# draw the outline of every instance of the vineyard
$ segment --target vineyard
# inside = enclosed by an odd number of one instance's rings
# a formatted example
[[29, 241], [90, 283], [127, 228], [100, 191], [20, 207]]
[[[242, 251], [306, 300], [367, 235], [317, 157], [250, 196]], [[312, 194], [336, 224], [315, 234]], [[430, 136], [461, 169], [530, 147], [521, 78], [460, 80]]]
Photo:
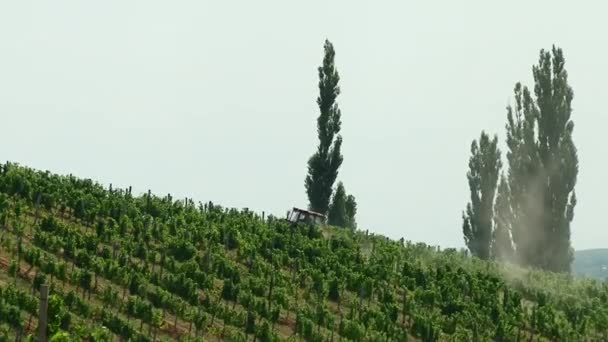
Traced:
[[337, 341], [608, 341], [608, 283], [533, 270], [471, 258], [465, 251], [445, 250], [404, 240], [396, 241], [363, 231], [308, 225], [293, 226], [281, 218], [184, 199], [157, 196], [150, 192], [135, 197], [129, 189], [107, 188], [91, 180], [62, 176], [9, 163], [0, 167], [0, 340], [35, 340], [38, 323], [39, 290], [42, 284], [49, 284], [48, 337], [55, 341], [145, 341], [168, 340], [195, 341], [276, 341], [280, 340]]

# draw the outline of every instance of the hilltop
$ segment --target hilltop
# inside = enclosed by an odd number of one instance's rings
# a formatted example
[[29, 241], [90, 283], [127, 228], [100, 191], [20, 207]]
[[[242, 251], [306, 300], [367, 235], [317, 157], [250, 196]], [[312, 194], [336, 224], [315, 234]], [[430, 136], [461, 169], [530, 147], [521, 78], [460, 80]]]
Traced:
[[424, 341], [555, 340], [605, 340], [608, 330], [608, 284], [595, 281], [478, 260], [464, 251], [440, 248], [403, 240], [395, 241], [372, 233], [319, 225], [291, 225], [281, 218], [199, 202], [148, 193], [136, 197], [129, 189], [107, 188], [91, 180], [53, 174], [8, 163], [0, 167], [0, 341], [35, 333], [40, 284], [50, 285], [48, 334], [64, 340], [183, 340], [273, 341], [278, 340]]

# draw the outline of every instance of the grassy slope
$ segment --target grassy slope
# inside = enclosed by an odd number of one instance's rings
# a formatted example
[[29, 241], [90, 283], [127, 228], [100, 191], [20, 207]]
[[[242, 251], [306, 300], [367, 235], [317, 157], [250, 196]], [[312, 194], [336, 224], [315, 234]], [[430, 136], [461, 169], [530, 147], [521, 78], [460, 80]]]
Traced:
[[[142, 237], [132, 228], [108, 241], [99, 243], [94, 261], [103, 263], [113, 258], [103, 257], [102, 251], [118, 246], [118, 253], [128, 253], [130, 266], [125, 268], [149, 276], [157, 275], [161, 267], [161, 254], [166, 242], [176, 236], [186, 236], [198, 247], [196, 258], [203, 261], [210, 251], [216, 265], [206, 272], [211, 280], [209, 287], [197, 289], [201, 305], [194, 305], [171, 294], [182, 306], [180, 311], [167, 310], [157, 332], [141, 320], [129, 317], [127, 307], [128, 298], [139, 298], [149, 304], [148, 295], [134, 295], [118, 279], [108, 279], [100, 275], [91, 293], [83, 296], [77, 278], [53, 282], [53, 291], [64, 300], [70, 291], [77, 293], [88, 307], [86, 314], [77, 304], [69, 307], [73, 319], [71, 328], [99, 326], [101, 312], [112, 313], [146, 336], [167, 340], [196, 338], [190, 313], [202, 310], [206, 318], [203, 331], [206, 340], [220, 340], [222, 336], [239, 341], [244, 335], [243, 319], [248, 314], [239, 295], [237, 302], [222, 299], [222, 290], [227, 280], [220, 269], [233, 267], [238, 271], [241, 284], [246, 288], [259, 280], [262, 285], [262, 293], [253, 295], [255, 301], [264, 305], [269, 283], [275, 278], [275, 292], [283, 289], [288, 298], [272, 329], [279, 340], [292, 339], [297, 315], [305, 321], [312, 321], [319, 301], [314, 289], [315, 278], [320, 280], [326, 290], [333, 274], [343, 283], [340, 303], [324, 298], [321, 305], [334, 320], [324, 322], [322, 326], [313, 324], [313, 339], [329, 339], [338, 332], [341, 320], [352, 322], [364, 329], [365, 340], [384, 340], [388, 329], [405, 332], [408, 340], [421, 339], [422, 324], [433, 322], [442, 332], [436, 338], [442, 340], [467, 339], [476, 334], [487, 334], [484, 339], [489, 339], [497, 328], [491, 320], [493, 304], [500, 312], [505, 293], [517, 292], [522, 298], [522, 306], [513, 314], [501, 313], [501, 317], [516, 334], [541, 340], [549, 338], [551, 327], [533, 326], [529, 319], [533, 312], [541, 311], [553, 316], [551, 324], [575, 327], [565, 310], [572, 303], [588, 310], [597, 310], [596, 296], [600, 293], [607, 294], [606, 288], [592, 281], [573, 280], [569, 277], [480, 261], [453, 250], [444, 251], [422, 244], [401, 243], [371, 234], [324, 227], [319, 237], [308, 238], [305, 227], [297, 228], [296, 233], [282, 223], [267, 223], [247, 213], [198, 213], [193, 209], [194, 224], [171, 228], [169, 223], [161, 239], [151, 238], [146, 247], [150, 256], [146, 259], [135, 256], [133, 250]], [[81, 268], [49, 243], [57, 233], [40, 231], [40, 219], [52, 216], [75, 237], [95, 237], [95, 225], [76, 218], [72, 210], [41, 209], [15, 197], [9, 197], [9, 208], [25, 203], [24, 213], [10, 220], [8, 226], [0, 232], [0, 287], [15, 283], [19, 289], [31, 294], [33, 277], [41, 270], [39, 266], [30, 264], [22, 258], [16, 280], [8, 274], [9, 263], [16, 258], [16, 225], [23, 229], [25, 250], [41, 251], [41, 260], [65, 261], [71, 274], [77, 275]], [[584, 334], [595, 337], [604, 330], [594, 326], [595, 311], [586, 311], [590, 319]], [[301, 246], [301, 271], [295, 272], [290, 266], [297, 247]], [[120, 294], [116, 300], [108, 304], [104, 303], [102, 294], [108, 287]], [[166, 286], [149, 281], [144, 284], [145, 293], [152, 293]], [[37, 320], [23, 311], [26, 329], [35, 330]], [[164, 274], [175, 273], [185, 264], [175, 260], [172, 267], [162, 267]], [[225, 242], [228, 234], [237, 234], [238, 247], [227, 248]], [[393, 306], [396, 310], [395, 320], [386, 327], [381, 324]], [[262, 313], [254, 310], [257, 330], [267, 321]], [[196, 225], [202, 226], [200, 242], [191, 234]], [[365, 295], [362, 284], [370, 280], [372, 296]], [[47, 238], [43, 244], [34, 242], [35, 233]], [[552, 304], [538, 309], [539, 300], [545, 302], [548, 297]], [[408, 306], [403, 315], [401, 297], [407, 298]], [[268, 259], [268, 251], [287, 262]], [[257, 267], [252, 267], [248, 260], [255, 254]], [[15, 332], [4, 326], [10, 337]]]

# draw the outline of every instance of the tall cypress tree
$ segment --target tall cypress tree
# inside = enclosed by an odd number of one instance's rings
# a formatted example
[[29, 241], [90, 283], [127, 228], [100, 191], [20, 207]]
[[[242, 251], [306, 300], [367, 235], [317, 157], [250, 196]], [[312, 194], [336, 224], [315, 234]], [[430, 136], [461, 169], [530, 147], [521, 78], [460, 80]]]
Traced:
[[482, 131], [479, 142], [473, 141], [471, 147], [471, 156], [469, 162], [469, 170], [467, 175], [471, 196], [471, 200], [467, 205], [466, 210], [463, 214], [463, 231], [465, 242], [473, 255], [483, 259], [488, 259], [490, 255], [492, 236], [494, 201], [499, 172], [502, 165], [500, 159], [500, 151], [497, 146], [498, 140], [496, 136], [491, 140], [487, 134]]
[[575, 186], [578, 173], [578, 162], [577, 151], [572, 139], [574, 125], [571, 120], [573, 92], [568, 83], [564, 57], [562, 50], [554, 46], [551, 51], [541, 50], [538, 65], [533, 66], [534, 85], [534, 98], [527, 88], [518, 83], [515, 88], [515, 108], [508, 107], [507, 141], [508, 147], [510, 201], [513, 214], [513, 237], [518, 257], [522, 263], [559, 272], [569, 272], [573, 257], [570, 241], [570, 225], [576, 203]]
[[328, 223], [335, 226], [342, 227], [346, 227], [348, 222], [348, 217], [347, 213], [346, 206], [347, 197], [345, 189], [342, 182], [339, 182], [333, 196], [331, 204], [329, 209], [328, 216]]
[[355, 217], [357, 209], [355, 197], [352, 195], [347, 195], [345, 188], [342, 182], [338, 182], [338, 184], [330, 205], [328, 215], [328, 223], [331, 225], [347, 228], [356, 228], [356, 222]]
[[507, 144], [508, 148], [507, 159], [509, 167], [508, 176], [509, 200], [512, 215], [511, 222], [511, 231], [518, 261], [524, 265], [539, 265], [538, 256], [542, 240], [541, 227], [543, 223], [543, 212], [542, 204], [538, 202], [542, 197], [542, 184], [538, 181], [541, 176], [538, 153], [535, 140], [536, 115], [534, 111], [534, 101], [528, 89], [517, 82], [514, 91], [515, 107], [507, 106]]
[[348, 195], [346, 201], [346, 208], [345, 206], [347, 218], [348, 221], [346, 227], [353, 229], [356, 229], [357, 226], [356, 221], [357, 206], [355, 197], [352, 195]]
[[317, 127], [319, 142], [317, 150], [310, 158], [308, 162], [308, 173], [305, 180], [305, 186], [309, 201], [309, 209], [325, 214], [328, 210], [333, 186], [338, 174], [338, 170], [342, 163], [343, 159], [341, 151], [342, 138], [339, 134], [341, 126], [341, 113], [336, 100], [341, 91], [338, 85], [340, 78], [334, 64], [335, 52], [332, 42], [325, 40], [323, 64], [318, 68], [319, 80], [319, 94], [317, 101], [320, 112], [317, 122]]

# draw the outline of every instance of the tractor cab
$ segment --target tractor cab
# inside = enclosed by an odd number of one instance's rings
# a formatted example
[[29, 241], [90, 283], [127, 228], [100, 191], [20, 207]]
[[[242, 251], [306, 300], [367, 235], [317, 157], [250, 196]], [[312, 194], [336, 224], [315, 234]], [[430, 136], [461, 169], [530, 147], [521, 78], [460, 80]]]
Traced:
[[326, 220], [326, 216], [320, 213], [308, 210], [298, 208], [294, 207], [291, 211], [288, 211], [287, 216], [287, 220], [293, 224], [296, 224], [300, 222], [304, 223], [313, 224], [323, 224]]

